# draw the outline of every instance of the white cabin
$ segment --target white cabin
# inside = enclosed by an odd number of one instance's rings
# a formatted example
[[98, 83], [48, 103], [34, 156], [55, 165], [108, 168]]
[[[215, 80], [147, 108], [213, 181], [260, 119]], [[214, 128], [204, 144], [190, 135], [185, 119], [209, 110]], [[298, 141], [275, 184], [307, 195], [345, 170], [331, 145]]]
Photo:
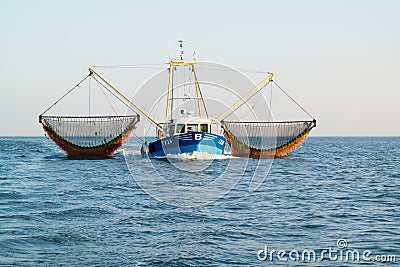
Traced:
[[157, 137], [160, 139], [169, 136], [177, 135], [186, 133], [191, 132], [202, 132], [217, 133], [219, 127], [216, 123], [212, 123], [211, 119], [203, 117], [197, 117], [193, 118], [183, 118], [175, 119], [171, 122], [165, 123], [163, 126], [163, 130], [159, 130], [157, 133]]

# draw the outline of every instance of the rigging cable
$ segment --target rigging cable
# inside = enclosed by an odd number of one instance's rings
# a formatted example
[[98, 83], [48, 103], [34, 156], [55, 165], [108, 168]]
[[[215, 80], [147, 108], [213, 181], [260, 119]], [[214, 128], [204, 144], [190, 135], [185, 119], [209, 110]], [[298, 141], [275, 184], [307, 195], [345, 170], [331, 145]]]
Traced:
[[68, 91], [61, 97], [56, 101], [49, 107], [43, 112], [41, 113], [39, 117], [46, 113], [49, 110], [53, 107], [60, 101], [75, 89], [80, 86], [80, 84], [84, 82], [91, 74], [89, 74], [76, 85]]
[[[124, 68], [141, 69], [139, 68], [146, 69], [165, 69], [165, 67], [161, 67], [165, 65], [166, 64], [138, 64], [134, 65], [95, 65], [92, 67], [97, 68]], [[233, 68], [228, 69], [208, 68], [204, 68], [200, 66], [198, 69], [207, 70], [211, 70], [228, 72], [233, 71], [238, 71], [250, 73], [268, 74], [271, 72], [265, 71], [247, 69]]]
[[88, 101], [88, 114], [90, 118], [91, 110], [91, 79], [89, 79], [88, 92], [89, 92]]
[[271, 82], [270, 91], [270, 103], [269, 107], [270, 111], [270, 114], [268, 114], [272, 117], [270, 119], [272, 120], [273, 119], [272, 116], [273, 118], [272, 113], [273, 115], [272, 110], [272, 100], [273, 94], [272, 89], [273, 89], [272, 85], [273, 85]]
[[94, 78], [99, 84], [109, 92], [122, 103], [126, 106], [131, 110], [135, 112], [135, 113], [139, 113], [132, 107], [131, 106], [131, 105], [126, 103], [120, 96], [118, 96], [106, 86], [100, 82], [97, 78], [93, 76], [93, 80]]
[[307, 114], [310, 118], [315, 119], [312, 115], [308, 112], [297, 102], [284, 90], [274, 81], [272, 82], [289, 98], [299, 107]]
[[[172, 122], [173, 117], [172, 113], [174, 109], [174, 91], [174, 76], [176, 68], [175, 66], [170, 66], [171, 76], [171, 81], [170, 88], [171, 92], [170, 107], [170, 119]], [[168, 102], [168, 99], [167, 100]]]
[[194, 77], [195, 79], [195, 83], [197, 83], [197, 85], [200, 95], [203, 105], [207, 118], [208, 116], [209, 118], [207, 108], [205, 104], [201, 89], [200, 90], [200, 85], [198, 81], [196, 72], [193, 68]]
[[269, 81], [261, 87], [256, 90], [252, 95], [247, 98], [240, 104], [234, 109], [225, 116], [221, 121], [225, 120], [228, 116], [229, 116], [239, 108], [242, 106], [252, 98], [260, 91], [269, 84], [272, 82], [270, 81]]
[[[107, 87], [99, 81], [93, 76], [92, 78], [98, 83], [100, 90], [100, 85], [115, 97], [126, 106], [127, 106], [128, 109], [130, 109], [136, 113], [136, 112], [131, 106], [126, 103], [118, 96]], [[118, 114], [114, 108], [105, 94], [103, 90], [101, 90], [106, 99], [109, 104], [116, 115], [118, 115]], [[137, 136], [135, 132], [131, 133], [141, 141], [144, 142], [144, 140], [138, 136]], [[122, 119], [121, 120], [122, 122]]]
[[[103, 94], [108, 103], [113, 111], [117, 116], [119, 115], [111, 103], [109, 99], [106, 95], [104, 91], [100, 89], [102, 88], [101, 87], [99, 81], [96, 80], [98, 84], [98, 86], [100, 90]], [[122, 119], [121, 120], [122, 122]]]

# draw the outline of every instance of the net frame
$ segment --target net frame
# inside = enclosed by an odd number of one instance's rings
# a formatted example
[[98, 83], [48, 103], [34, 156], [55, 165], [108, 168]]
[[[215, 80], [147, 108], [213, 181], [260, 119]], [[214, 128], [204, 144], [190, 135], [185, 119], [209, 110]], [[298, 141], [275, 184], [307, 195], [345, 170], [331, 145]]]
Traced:
[[[111, 154], [123, 144], [129, 136], [136, 128], [137, 123], [140, 121], [140, 117], [137, 113], [136, 115], [121, 116], [117, 115], [111, 116], [45, 116], [43, 115], [39, 116], [39, 121], [42, 125], [44, 130], [51, 139], [63, 150], [67, 153], [68, 157], [107, 157]], [[86, 127], [84, 130], [85, 136], [76, 126], [85, 126], [96, 122], [101, 124], [100, 127]], [[70, 129], [64, 130], [61, 123], [65, 123]], [[107, 139], [103, 134], [107, 132]], [[58, 127], [53, 125], [58, 123]], [[64, 135], [67, 131], [69, 135]], [[112, 127], [116, 125], [120, 127]], [[98, 132], [100, 130], [105, 132]]]
[[[224, 131], [224, 135], [231, 149], [232, 156], [255, 158], [278, 158], [287, 156], [289, 152], [297, 148], [310, 132], [312, 128], [316, 127], [316, 120], [300, 121], [291, 121], [269, 122], [245, 122], [223, 121], [222, 120], [221, 125]], [[283, 142], [275, 142], [275, 147], [264, 148], [255, 144], [251, 144], [251, 140], [247, 135], [247, 140], [239, 137], [234, 134], [232, 128], [230, 130], [229, 126], [236, 125], [253, 125], [260, 128], [268, 126], [278, 130], [274, 131], [276, 135], [280, 134], [279, 127], [280, 126], [290, 130], [290, 125], [300, 124], [304, 124], [305, 128]], [[270, 145], [271, 145], [271, 142], [264, 142]], [[276, 137], [272, 136], [272, 138], [277, 138]], [[258, 131], [261, 133], [264, 131]], [[267, 137], [271, 139], [271, 136]]]

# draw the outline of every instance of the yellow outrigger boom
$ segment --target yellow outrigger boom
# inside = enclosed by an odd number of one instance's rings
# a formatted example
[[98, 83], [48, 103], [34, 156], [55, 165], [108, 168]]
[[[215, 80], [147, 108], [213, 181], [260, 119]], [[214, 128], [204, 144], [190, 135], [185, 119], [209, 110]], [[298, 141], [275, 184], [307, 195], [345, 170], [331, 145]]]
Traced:
[[119, 90], [112, 84], [107, 80], [98, 72], [91, 66], [90, 65], [89, 70], [92, 74], [93, 73], [109, 86], [120, 96], [126, 101], [130, 104], [138, 111], [157, 126], [158, 127], [162, 129], [162, 126], [154, 119], [142, 109], [133, 102], [124, 94]]
[[236, 106], [242, 102], [245, 102], [248, 97], [253, 94], [256, 90], [260, 90], [268, 84], [273, 81], [274, 73], [271, 72], [267, 77], [260, 82], [251, 90], [238, 100], [224, 112], [220, 115], [217, 118], [213, 119], [213, 123], [215, 123], [225, 116], [230, 112], [233, 112], [233, 110]]

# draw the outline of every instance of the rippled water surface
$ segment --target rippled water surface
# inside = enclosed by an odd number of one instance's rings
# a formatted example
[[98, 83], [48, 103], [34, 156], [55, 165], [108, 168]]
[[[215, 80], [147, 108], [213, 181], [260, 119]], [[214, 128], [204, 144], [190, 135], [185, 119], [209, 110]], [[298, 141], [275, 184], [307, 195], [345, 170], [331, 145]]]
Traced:
[[[49, 139], [42, 137], [0, 137], [0, 265], [31, 266], [151, 266], [344, 266], [361, 264], [330, 259], [314, 262], [282, 260], [273, 255], [272, 260], [259, 261], [260, 252], [267, 246], [269, 250], [302, 251], [308, 249], [318, 253], [327, 248], [338, 249], [337, 239], [345, 239], [347, 246], [343, 251], [351, 249], [360, 251], [371, 250], [371, 260], [377, 255], [395, 255], [398, 263], [400, 259], [400, 137], [309, 137], [300, 149], [295, 151], [287, 158], [274, 160], [269, 175], [257, 191], [249, 192], [252, 170], [257, 160], [250, 160], [245, 170], [235, 170], [244, 160], [236, 158], [218, 159], [214, 161], [179, 158], [171, 160], [157, 160], [154, 164], [171, 183], [179, 183], [185, 186], [210, 184], [229, 165], [233, 169], [232, 178], [237, 180], [228, 194], [209, 204], [190, 208], [173, 205], [157, 200], [142, 189], [131, 175], [121, 149], [111, 159], [97, 160], [69, 160]], [[132, 142], [126, 146], [129, 165], [134, 177], [145, 177], [150, 171], [138, 152], [139, 144]], [[161, 185], [155, 185], [160, 194], [174, 194]], [[363, 262], [369, 266], [388, 266], [394, 264], [376, 262]]]

